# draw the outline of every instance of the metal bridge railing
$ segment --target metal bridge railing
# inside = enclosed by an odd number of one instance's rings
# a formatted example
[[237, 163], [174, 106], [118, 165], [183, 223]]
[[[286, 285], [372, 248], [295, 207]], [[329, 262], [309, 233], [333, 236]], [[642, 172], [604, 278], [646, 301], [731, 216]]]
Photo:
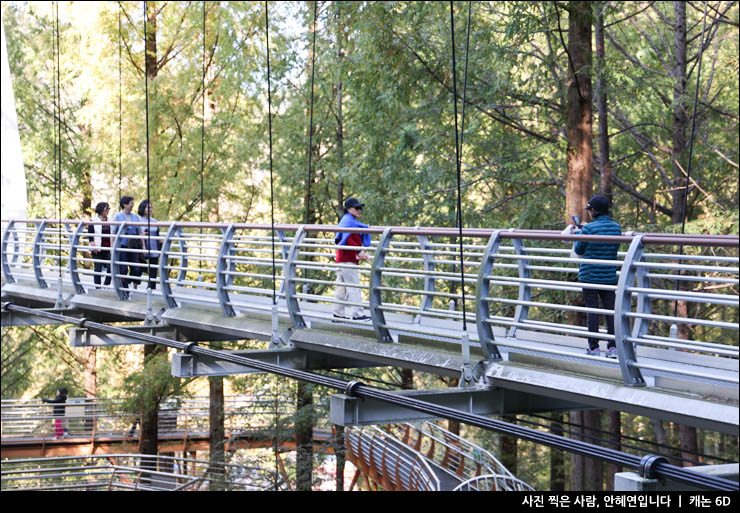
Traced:
[[503, 475], [493, 474], [477, 476], [456, 486], [452, 491], [513, 491], [511, 490], [523, 491], [532, 490], [532, 488], [522, 481], [509, 475]]
[[79, 457], [60, 457], [4, 460], [1, 472], [2, 491], [26, 490], [71, 491], [199, 491], [215, 490], [248, 491], [287, 489], [286, 485], [281, 479], [277, 480], [274, 471], [258, 467], [232, 464], [217, 464], [201, 460], [182, 458], [133, 454], [108, 454]]
[[426, 421], [417, 423], [408, 423], [383, 426], [391, 433], [404, 443], [410, 446], [443, 469], [466, 483], [482, 475], [495, 476], [499, 479], [496, 490], [517, 491], [533, 490], [533, 488], [517, 479], [505, 466], [488, 451], [471, 442], [460, 437], [433, 422]]
[[[367, 251], [374, 259], [360, 265], [362, 302], [342, 305], [366, 308], [372, 321], [342, 320], [342, 324], [372, 328], [380, 342], [392, 342], [402, 335], [457, 343], [466, 362], [471, 347], [480, 349], [487, 360], [501, 359], [502, 352], [530, 352], [532, 334], [583, 338], [591, 336], [616, 343], [623, 383], [633, 386], [646, 385], [646, 376], [666, 376], [737, 388], [739, 267], [738, 236], [657, 234], [626, 234], [622, 236], [565, 235], [546, 230], [464, 230], [464, 273], [461, 279], [456, 230], [437, 228], [376, 227], [362, 230], [313, 225], [277, 225], [274, 240], [269, 225], [159, 222], [159, 249], [154, 295], [161, 296], [169, 307], [190, 303], [215, 305], [227, 316], [249, 311], [266, 313], [272, 311], [272, 247], [274, 242], [278, 312], [289, 316], [294, 327], [335, 320], [332, 315], [337, 269], [346, 264], [334, 263], [336, 231], [366, 232], [377, 239]], [[9, 222], [2, 238], [2, 268], [6, 281], [31, 280], [44, 289], [54, 280], [73, 285], [79, 295], [94, 289], [88, 221], [18, 220]], [[591, 260], [594, 264], [614, 266], [620, 281], [614, 286], [577, 283], [578, 265], [589, 261], [570, 257], [570, 248], [576, 240], [619, 242], [622, 246], [616, 260]], [[122, 276], [121, 238], [116, 234], [112, 248], [114, 278], [111, 286], [122, 301], [131, 295], [137, 282], [139, 293], [148, 284], [147, 267], [152, 261], [135, 264], [142, 276]], [[568, 314], [615, 315], [615, 333], [590, 334], [585, 327], [569, 323]], [[613, 310], [582, 307], [581, 294], [584, 287], [614, 290], [617, 300]], [[671, 351], [683, 351], [702, 366], [709, 356], [721, 369], [703, 372], [680, 365], [662, 365], [660, 359]], [[606, 359], [540, 345], [538, 353], [611, 365]], [[468, 331], [462, 331], [462, 286], [465, 290]], [[108, 223], [115, 234], [124, 223]], [[654, 357], [642, 358], [646, 345]], [[132, 280], [127, 289], [122, 287], [123, 277]], [[148, 250], [126, 250], [145, 255]], [[130, 236], [145, 241], [144, 234]]]
[[[65, 437], [97, 440], [115, 438], [139, 437], [138, 415], [122, 410], [123, 401], [119, 399], [104, 399], [70, 398], [64, 405], [65, 415], [58, 417], [54, 414], [54, 408], [60, 405], [24, 400], [2, 400], [0, 408], [0, 435], [4, 442], [21, 440], [46, 442], [55, 439], [54, 419], [62, 417]], [[224, 400], [224, 419], [225, 435], [227, 439], [240, 436], [273, 436], [277, 432], [280, 437], [292, 437], [293, 417], [295, 413], [294, 401], [286, 396], [265, 396], [263, 397], [227, 396]], [[209, 436], [209, 397], [172, 397], [160, 405], [159, 420], [159, 435], [186, 439], [199, 436]]]
[[440, 491], [440, 483], [438, 478], [423, 455], [402, 443], [390, 434], [375, 426], [347, 428], [345, 432], [346, 457], [362, 472], [383, 486], [384, 490], [427, 491]]

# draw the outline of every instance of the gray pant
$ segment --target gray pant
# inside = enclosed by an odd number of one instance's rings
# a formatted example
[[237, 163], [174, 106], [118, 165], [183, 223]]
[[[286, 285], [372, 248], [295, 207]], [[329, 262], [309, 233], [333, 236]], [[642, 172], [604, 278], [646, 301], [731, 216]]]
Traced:
[[[337, 281], [348, 285], [337, 285], [335, 289], [334, 300], [343, 301], [355, 303], [360, 303], [362, 299], [361, 289], [350, 285], [360, 285], [359, 270], [358, 266], [350, 264], [342, 264], [353, 266], [350, 268], [341, 268], [337, 269]], [[363, 315], [363, 308], [359, 306], [348, 306], [338, 303], [334, 303], [333, 312], [336, 316], [355, 318]], [[350, 315], [346, 315], [347, 310]]]

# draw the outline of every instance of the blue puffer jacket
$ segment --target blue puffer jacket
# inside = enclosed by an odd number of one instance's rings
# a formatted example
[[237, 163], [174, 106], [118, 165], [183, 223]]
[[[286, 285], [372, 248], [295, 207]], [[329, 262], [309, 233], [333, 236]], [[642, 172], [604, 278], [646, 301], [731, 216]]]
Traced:
[[[615, 243], [592, 241], [578, 241], [574, 249], [576, 253], [586, 259], [595, 259], [616, 260], [619, 243]], [[579, 266], [578, 278], [581, 282], [613, 285], [617, 283], [616, 266], [602, 266], [594, 264], [584, 263]], [[574, 232], [586, 235], [602, 235], [617, 236], [621, 235], [621, 226], [611, 219], [609, 215], [601, 214], [593, 221], [587, 224], [580, 231]]]

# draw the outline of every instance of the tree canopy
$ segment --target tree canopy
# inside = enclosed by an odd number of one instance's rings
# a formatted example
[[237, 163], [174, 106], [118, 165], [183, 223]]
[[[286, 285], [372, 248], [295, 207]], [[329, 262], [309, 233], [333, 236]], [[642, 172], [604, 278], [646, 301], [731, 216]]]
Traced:
[[[420, 2], [297, 2], [269, 4], [276, 221], [335, 223], [343, 198], [358, 195], [368, 206], [365, 218], [372, 224], [455, 225], [456, 185], [449, 4]], [[708, 2], [706, 20], [701, 4], [686, 4], [683, 13], [675, 4], [646, 2], [592, 3], [587, 20], [602, 14], [605, 28], [604, 85], [607, 95], [614, 209], [626, 228], [666, 230], [681, 220], [684, 183], [693, 126], [694, 130], [687, 217], [690, 230], [737, 233], [738, 13], [737, 2]], [[265, 9], [263, 2], [149, 2], [149, 34], [156, 39], [155, 66], [149, 81], [149, 138], [151, 195], [157, 219], [194, 220], [199, 218], [201, 172], [206, 220], [266, 221], [269, 207]], [[567, 3], [455, 2], [458, 95], [462, 95], [463, 63], [469, 6], [471, 24], [462, 156], [464, 226], [551, 228], [561, 226], [565, 208], [568, 21], [574, 7]], [[117, 204], [118, 192], [145, 199], [146, 151], [143, 2], [68, 2], [60, 4], [62, 207], [64, 217], [85, 216], [98, 200]], [[29, 192], [30, 213], [51, 217], [55, 147], [53, 82], [55, 78], [52, 4], [41, 2], [2, 2]], [[307, 198], [311, 74], [314, 73], [311, 196]], [[700, 55], [702, 64], [696, 116], [692, 108]], [[686, 28], [685, 48], [681, 48], [676, 36], [682, 22]], [[311, 60], [315, 5], [316, 53]], [[602, 167], [594, 158], [595, 185]], [[594, 119], [594, 148], [600, 123]]]

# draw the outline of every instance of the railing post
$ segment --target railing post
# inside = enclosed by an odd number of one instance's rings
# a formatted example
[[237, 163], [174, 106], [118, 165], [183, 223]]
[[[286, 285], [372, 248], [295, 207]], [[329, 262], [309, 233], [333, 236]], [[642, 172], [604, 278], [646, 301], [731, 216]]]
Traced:
[[[632, 337], [640, 338], [647, 334], [650, 324], [648, 319], [639, 317], [634, 319], [632, 330]], [[642, 314], [652, 314], [651, 300], [645, 293], [639, 292], [637, 295], [637, 300], [636, 311]], [[639, 267], [636, 272], [637, 288], [651, 289], [651, 282], [648, 276], [648, 269], [644, 267]], [[644, 256], [639, 260], [644, 261]]]
[[296, 267], [300, 250], [299, 246], [302, 242], [306, 234], [305, 228], [302, 224], [297, 231], [287, 257], [286, 263], [284, 267], [284, 282], [286, 285], [286, 303], [293, 326], [298, 329], [307, 327], [300, 310], [300, 307], [296, 295], [297, 292], [295, 279], [297, 276], [297, 269]]
[[[416, 316], [413, 323], [420, 323], [423, 313], [431, 308], [433, 304], [433, 296], [429, 294], [423, 294], [420, 309], [421, 313]], [[427, 272], [433, 272], [435, 267], [434, 262], [434, 255], [423, 253], [424, 270]], [[430, 275], [425, 275], [424, 280], [424, 292], [434, 292], [435, 290], [436, 280], [434, 276]], [[421, 250], [426, 251], [431, 249], [429, 242], [428, 237], [424, 235], [419, 235], [418, 238]]]
[[32, 262], [33, 268], [37, 283], [40, 288], [48, 288], [48, 285], [44, 279], [41, 267], [42, 254], [41, 253], [41, 244], [44, 238], [44, 233], [48, 222], [44, 219], [39, 226], [34, 240]]
[[76, 230], [75, 231], [70, 244], [69, 269], [72, 283], [77, 293], [85, 295], [86, 291], [82, 284], [79, 275], [77, 263], [77, 251], [80, 238], [85, 225], [85, 221], [80, 221]]
[[619, 363], [625, 385], [630, 386], [645, 386], [645, 381], [639, 368], [633, 365], [637, 360], [634, 344], [624, 340], [631, 334], [630, 320], [624, 314], [630, 311], [632, 294], [627, 289], [634, 283], [637, 269], [633, 264], [641, 260], [644, 249], [643, 234], [634, 237], [625, 257], [617, 284], [614, 312], [615, 340]]
[[488, 302], [484, 299], [490, 295], [490, 283], [487, 278], [491, 274], [494, 267], [494, 255], [498, 250], [501, 241], [500, 236], [500, 229], [491, 234], [486, 249], [483, 254], [479, 270], [476, 292], [476, 321], [478, 334], [481, 348], [487, 360], [501, 360], [502, 357], [495, 343], [495, 338], [492, 327], [489, 323], [486, 322], [490, 314], [490, 308]]
[[15, 220], [10, 220], [3, 235], [2, 242], [0, 260], [1, 260], [3, 273], [5, 274], [7, 283], [15, 283], [16, 281], [12, 274], [7, 254], [10, 234], [12, 233], [15, 240], [15, 248], [12, 262], [14, 263], [17, 261], [19, 248], [18, 239], [18, 235], [14, 228]]
[[111, 249], [111, 270], [113, 287], [119, 299], [124, 300], [128, 299], [128, 292], [124, 290], [121, 285], [121, 271], [119, 262], [121, 257], [120, 247], [126, 228], [126, 223], [124, 220], [118, 227]]
[[228, 291], [224, 288], [230, 283], [228, 278], [232, 275], [225, 274], [227, 270], [231, 272], [232, 268], [230, 257], [232, 256], [232, 238], [235, 232], [234, 224], [230, 224], [224, 233], [219, 251], [217, 263], [217, 274], [216, 278], [217, 292], [221, 309], [225, 316], [230, 317], [234, 317], [236, 313], [232, 306], [229, 304], [230, 300]]
[[[287, 240], [284, 230], [276, 230], [276, 233], [280, 242], [284, 244]], [[280, 248], [280, 253], [283, 260], [287, 260], [288, 256], [288, 249], [286, 249], [285, 245], [281, 243]], [[281, 285], [277, 293], [281, 294], [285, 292], [286, 286], [286, 281], [283, 279]]]
[[[519, 323], [523, 322], [528, 318], [529, 306], [520, 304], [516, 306], [514, 317], [514, 322]], [[529, 279], [531, 276], [529, 268], [529, 261], [522, 258], [517, 259], [518, 263], [519, 279]], [[528, 283], [520, 282], [519, 286], [518, 297], [518, 301], [525, 301], [529, 302], [531, 299], [531, 288]], [[521, 256], [525, 255], [526, 251], [522, 239], [512, 239], [516, 255]], [[509, 328], [508, 337], [514, 338], [516, 336], [517, 326], [514, 325]]]
[[[181, 235], [181, 230], [177, 227], [175, 223], [171, 223], [160, 250], [159, 267], [159, 274], [162, 293], [168, 308], [178, 308], [178, 304], [172, 295], [172, 289], [169, 283], [169, 273], [167, 268], [169, 259], [168, 256], [172, 242], [173, 235]], [[183, 241], [180, 245], [181, 252], [185, 253]], [[185, 259], [184, 257], [179, 261], [183, 262]], [[180, 276], [178, 272], [178, 280]], [[181, 266], [186, 268], [186, 265]]]
[[384, 266], [385, 256], [385, 252], [389, 246], [392, 236], [391, 227], [385, 229], [378, 243], [372, 264], [369, 300], [369, 307], [374, 330], [379, 341], [384, 342], [392, 342], [392, 337], [389, 330], [385, 326], [386, 322], [384, 312], [379, 308], [382, 304], [381, 292], [377, 289], [382, 285], [382, 271], [379, 269]]

